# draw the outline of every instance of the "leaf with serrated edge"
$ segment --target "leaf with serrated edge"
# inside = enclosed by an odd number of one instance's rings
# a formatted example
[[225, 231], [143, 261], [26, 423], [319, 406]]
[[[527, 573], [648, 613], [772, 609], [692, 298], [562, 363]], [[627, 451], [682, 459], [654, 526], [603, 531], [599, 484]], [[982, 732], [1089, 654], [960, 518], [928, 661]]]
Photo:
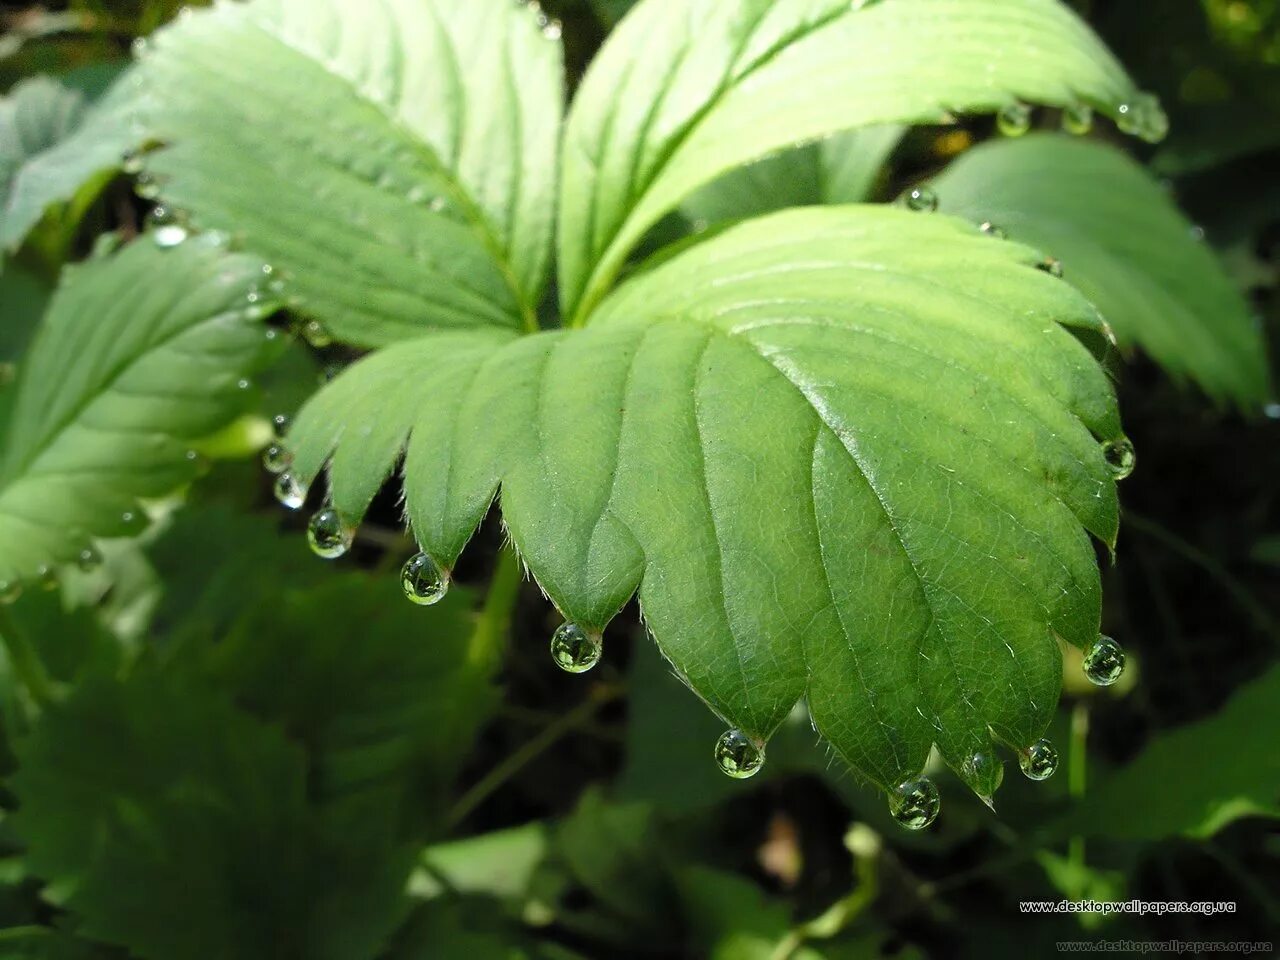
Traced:
[[1123, 346], [1140, 346], [1176, 378], [1195, 381], [1213, 398], [1253, 408], [1263, 403], [1269, 391], [1265, 344], [1244, 299], [1213, 254], [1154, 177], [1121, 151], [1107, 144], [1060, 135], [1040, 134], [1014, 140], [992, 141], [966, 153], [933, 182], [942, 209], [978, 222], [991, 221], [1017, 240], [1036, 245], [1063, 262], [1069, 282], [1078, 287], [1103, 313]]
[[[1103, 370], [1063, 325], [1099, 331], [1102, 320], [1072, 288], [1036, 268], [1038, 252], [987, 237], [959, 220], [884, 207], [828, 207], [786, 212], [741, 224], [623, 285], [587, 329], [518, 337], [500, 332], [436, 335], [387, 349], [360, 362], [305, 406], [290, 434], [297, 475], [310, 484], [328, 461], [332, 502], [355, 523], [403, 452], [406, 511], [419, 542], [440, 564], [451, 566], [498, 492], [510, 534], [540, 585], [569, 619], [599, 631], [637, 589], [648, 625], [669, 661], [718, 714], [756, 738], [765, 739], [804, 695], [819, 729], [851, 764], [885, 787], [919, 771], [934, 741], [954, 765], [992, 746], [991, 736], [1023, 748], [1041, 735], [1057, 704], [1062, 660], [1053, 635], [1082, 646], [1097, 637], [1101, 588], [1088, 533], [1113, 544], [1118, 520], [1115, 486], [1096, 439], [1121, 435], [1113, 394]], [[1019, 362], [993, 367], [992, 357], [1013, 355]]]
[[698, 187], [726, 171], [777, 150], [840, 131], [873, 124], [946, 122], [954, 113], [993, 111], [1017, 100], [1060, 106], [1085, 104], [1158, 137], [1163, 120], [1157, 105], [1142, 96], [1093, 32], [1059, 0], [888, 0], [864, 5], [841, 0], [645, 0], [621, 23], [590, 68], [572, 107], [566, 129], [560, 211], [561, 300], [565, 315], [580, 323], [607, 292], [630, 251], [654, 223]]
[[145, 237], [119, 251], [67, 269], [20, 372], [15, 407], [4, 434], [0, 462], [0, 582], [30, 577], [43, 566], [73, 560], [90, 539], [136, 533], [143, 515], [137, 500], [167, 494], [195, 476], [198, 465], [187, 456], [191, 443], [221, 428], [243, 409], [246, 395], [239, 382], [267, 362], [271, 345], [258, 316], [273, 307], [258, 289], [264, 278], [262, 262], [251, 256], [229, 253], [205, 236], [164, 251]]
[[385, 344], [440, 327], [529, 327], [548, 271], [563, 83], [560, 43], [541, 34], [535, 11], [505, 0], [256, 0], [197, 13], [157, 36], [142, 66], [146, 95], [142, 124], [152, 137], [169, 145], [147, 159], [162, 199], [187, 213], [196, 225], [232, 232], [287, 274], [301, 310], [320, 320], [339, 339], [365, 346]]

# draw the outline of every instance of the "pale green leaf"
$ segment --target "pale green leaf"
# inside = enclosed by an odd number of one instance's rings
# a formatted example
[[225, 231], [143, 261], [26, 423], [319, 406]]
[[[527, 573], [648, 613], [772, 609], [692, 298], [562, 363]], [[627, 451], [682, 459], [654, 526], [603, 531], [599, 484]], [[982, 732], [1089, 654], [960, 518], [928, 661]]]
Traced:
[[361, 345], [379, 345], [438, 327], [530, 325], [548, 271], [563, 83], [560, 44], [542, 34], [534, 10], [505, 0], [256, 0], [197, 13], [158, 35], [142, 66], [146, 92], [144, 126], [151, 137], [169, 145], [148, 159], [148, 172], [164, 200], [185, 211], [197, 225], [231, 232], [290, 276], [300, 309], [321, 320], [337, 338]]
[[167, 494], [196, 475], [197, 465], [188, 455], [191, 443], [225, 425], [244, 407], [247, 397], [241, 383], [269, 358], [271, 343], [257, 317], [272, 306], [257, 289], [264, 278], [262, 261], [225, 250], [203, 237], [164, 251], [145, 237], [113, 254], [101, 253], [88, 263], [67, 269], [21, 370], [0, 456], [0, 582], [30, 576], [43, 566], [74, 559], [90, 538], [124, 535], [138, 531], [143, 515], [137, 500]]
[[1036, 245], [1063, 263], [1066, 277], [1100, 309], [1123, 346], [1139, 346], [1178, 380], [1191, 379], [1213, 398], [1253, 408], [1268, 396], [1266, 349], [1260, 330], [1251, 318], [1249, 305], [1214, 255], [1154, 177], [1124, 153], [1102, 142], [1042, 133], [1020, 139], [991, 141], [965, 154], [933, 182], [942, 210], [980, 222], [991, 221], [1017, 240]]
[[[1091, 788], [1085, 800], [1064, 825], [1061, 831], [1131, 840], [1152, 840], [1181, 835], [1207, 838], [1238, 818], [1250, 816], [1280, 817], [1280, 753], [1275, 748], [1275, 708], [1280, 696], [1280, 667], [1273, 667], [1260, 677], [1238, 690], [1217, 714], [1157, 736], [1132, 762]], [[1188, 775], [1193, 763], [1195, 776]]]
[[48, 77], [35, 77], [18, 84], [7, 97], [0, 98], [0, 248], [13, 251], [52, 204], [71, 200], [85, 183], [97, 178], [102, 182], [122, 164], [122, 157], [136, 139], [127, 113], [131, 89], [127, 78], [118, 81], [97, 103], [90, 105], [82, 92]]
[[1023, 747], [1043, 733], [1058, 699], [1061, 659], [1053, 634], [1083, 646], [1098, 635], [1099, 577], [1087, 532], [1113, 543], [1118, 520], [1115, 488], [1097, 440], [1121, 433], [1110, 384], [1092, 357], [1060, 323], [1098, 331], [1102, 321], [1073, 289], [1036, 268], [1040, 253], [994, 240], [953, 218], [872, 206], [809, 208], [748, 221], [630, 281], [602, 307], [590, 328], [520, 337], [495, 331], [435, 335], [387, 349], [357, 364], [304, 407], [290, 436], [298, 479], [309, 484], [328, 462], [333, 505], [355, 523], [403, 453], [405, 510], [420, 543], [443, 567], [451, 566], [498, 492], [509, 531], [535, 578], [568, 619], [601, 630], [637, 589], [648, 625], [673, 666], [718, 714], [755, 737], [766, 739], [805, 695], [819, 729], [850, 762], [883, 786], [920, 771], [934, 740], [954, 764], [991, 747], [991, 735]]
[[604, 296], [632, 248], [653, 224], [697, 188], [728, 170], [781, 149], [841, 131], [874, 124], [947, 122], [956, 112], [992, 112], [1019, 99], [1057, 106], [1084, 104], [1157, 136], [1164, 119], [1157, 106], [1138, 92], [1114, 58], [1072, 11], [1057, 0], [884, 0], [870, 5], [834, 0], [649, 0], [637, 6], [612, 35], [583, 81], [567, 122], [560, 216], [561, 299], [566, 316], [582, 321]]

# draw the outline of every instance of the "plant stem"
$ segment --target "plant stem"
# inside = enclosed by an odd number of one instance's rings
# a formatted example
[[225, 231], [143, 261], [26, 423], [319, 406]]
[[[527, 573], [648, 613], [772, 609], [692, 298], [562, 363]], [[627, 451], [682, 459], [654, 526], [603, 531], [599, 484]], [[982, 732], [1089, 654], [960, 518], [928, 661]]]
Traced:
[[[1071, 732], [1068, 777], [1068, 794], [1076, 803], [1084, 798], [1086, 787], [1087, 763], [1087, 746], [1089, 723], [1089, 708], [1087, 703], [1079, 702], [1074, 706], [1071, 716]], [[1085, 865], [1085, 838], [1078, 834], [1070, 838], [1068, 850], [1068, 860], [1082, 871]]]
[[500, 657], [504, 642], [508, 634], [514, 608], [519, 596], [523, 575], [520, 560], [513, 547], [507, 546], [500, 551], [483, 608], [479, 613], [470, 645], [471, 658], [473, 662], [495, 661]]
[[454, 805], [448, 817], [448, 823], [451, 828], [460, 823], [486, 799], [542, 753], [582, 723], [592, 718], [599, 709], [619, 695], [620, 688], [612, 686], [599, 686], [594, 688], [586, 699], [572, 710], [562, 715], [493, 768], [464, 794]]
[[6, 608], [0, 605], [0, 640], [3, 644], [14, 673], [39, 708], [47, 707], [54, 699], [54, 689], [42, 662], [27, 637], [19, 628]]

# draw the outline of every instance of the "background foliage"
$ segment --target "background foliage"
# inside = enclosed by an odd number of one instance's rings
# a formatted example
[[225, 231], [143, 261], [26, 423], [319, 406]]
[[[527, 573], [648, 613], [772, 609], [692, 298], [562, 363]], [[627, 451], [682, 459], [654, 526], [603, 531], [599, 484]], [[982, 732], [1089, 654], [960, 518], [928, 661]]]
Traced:
[[[0, 75], [14, 117], [25, 98], [57, 99], [57, 126], [5, 144], [0, 303], [0, 413], [5, 451], [25, 452], [38, 440], [14, 413], [15, 379], [54, 347], [32, 331], [78, 288], [53, 293], [63, 266], [92, 255], [130, 258], [138, 276], [108, 295], [145, 314], [148, 270], [214, 269], [212, 344], [276, 362], [162, 439], [106, 449], [95, 469], [148, 466], [131, 502], [107, 504], [121, 523], [85, 532], [68, 512], [54, 555], [67, 564], [0, 612], [6, 652], [0, 671], [0, 958], [656, 957], [798, 958], [1042, 955], [1061, 939], [1273, 940], [1280, 927], [1280, 769], [1273, 741], [1280, 710], [1274, 654], [1280, 639], [1280, 407], [1265, 402], [1265, 356], [1249, 347], [1254, 314], [1271, 343], [1280, 320], [1276, 270], [1280, 239], [1280, 4], [1263, 0], [1074, 3], [1143, 87], [1161, 95], [1172, 133], [1159, 145], [1123, 143], [1106, 131], [1072, 149], [1098, 151], [1020, 196], [997, 155], [1037, 150], [1054, 132], [1001, 141], [990, 118], [861, 134], [874, 169], [831, 169], [832, 145], [783, 154], [691, 196], [643, 241], [651, 246], [779, 205], [769, 187], [782, 170], [802, 203], [891, 198], [927, 180], [943, 205], [1053, 251], [1092, 300], [1136, 320], [1109, 361], [1141, 466], [1125, 484], [1118, 563], [1103, 565], [1104, 631], [1123, 639], [1132, 661], [1125, 684], [1104, 691], [1071, 682], [1050, 728], [1065, 768], [1044, 785], [1009, 778], [994, 815], [956, 783], [936, 829], [906, 835], [887, 817], [882, 799], [815, 743], [806, 715], [792, 715], [772, 738], [766, 772], [746, 786], [722, 777], [709, 754], [722, 725], [673, 677], [643, 632], [633, 603], [610, 628], [609, 656], [588, 678], [569, 682], [545, 654], [558, 617], [519, 573], [491, 516], [453, 572], [460, 587], [429, 613], [403, 603], [395, 573], [412, 550], [392, 491], [375, 497], [351, 555], [337, 572], [307, 556], [300, 520], [280, 513], [256, 459], [277, 413], [292, 412], [355, 353], [320, 336], [286, 338], [287, 307], [260, 266], [212, 242], [203, 250], [98, 242], [168, 225], [132, 172], [114, 172], [123, 146], [92, 121], [114, 109], [106, 89], [136, 40], [176, 16], [179, 2], [133, 1], [6, 9]], [[1238, 901], [1238, 913], [1213, 917], [1021, 917], [1018, 900], [1089, 897]], [[629, 2], [545, 2], [561, 26], [571, 87]], [[1154, 223], [1123, 220], [1153, 179], [1201, 231], [1152, 261], [1124, 244]], [[496, 325], [520, 326], [543, 280], [538, 229], [521, 245], [524, 277], [491, 285]], [[42, 175], [85, 185], [50, 210], [26, 206], [10, 175], [32, 155]], [[1232, 318], [1195, 308], [1213, 252], [1250, 305]], [[1077, 220], [1064, 236], [1037, 236], [1010, 218], [1039, 204]], [[1015, 196], [1001, 218], [965, 193], [986, 176]], [[1092, 162], [1115, 190], [1085, 203], [1068, 178]], [[237, 324], [269, 314], [278, 338], [245, 340]], [[11, 454], [0, 474], [0, 513], [27, 456]], [[1228, 327], [1206, 344], [1193, 339], [1208, 315]], [[83, 533], [105, 536], [97, 555], [79, 556]], [[98, 266], [72, 267], [82, 297]], [[332, 327], [363, 322], [351, 310], [326, 318]], [[32, 87], [36, 73], [63, 78], [59, 89]], [[360, 263], [376, 288], [380, 263]]]

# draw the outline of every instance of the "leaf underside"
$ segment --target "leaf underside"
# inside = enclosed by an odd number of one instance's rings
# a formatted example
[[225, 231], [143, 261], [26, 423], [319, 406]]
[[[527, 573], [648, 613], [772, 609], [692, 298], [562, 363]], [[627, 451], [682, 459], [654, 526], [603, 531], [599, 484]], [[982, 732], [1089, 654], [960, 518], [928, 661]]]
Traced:
[[0, 473], [0, 582], [32, 577], [43, 567], [75, 559], [91, 538], [137, 533], [145, 516], [137, 501], [167, 494], [194, 477], [199, 467], [189, 456], [191, 444], [225, 425], [245, 406], [241, 381], [267, 362], [271, 346], [257, 317], [271, 306], [256, 291], [264, 278], [261, 260], [229, 252], [203, 237], [164, 251], [144, 237], [113, 254], [100, 254], [83, 265], [67, 268], [20, 372], [12, 414], [5, 425]]
[[[884, 787], [920, 771], [933, 742], [957, 768], [996, 739], [1024, 748], [1041, 734], [1056, 707], [1062, 666], [1054, 635], [1083, 646], [1097, 636], [1100, 580], [1088, 534], [1112, 544], [1118, 520], [1115, 487], [1096, 439], [1121, 435], [1114, 399], [1104, 372], [1064, 326], [1098, 331], [1102, 320], [1071, 287], [1034, 268], [1039, 253], [985, 236], [959, 220], [883, 207], [829, 207], [787, 212], [741, 224], [628, 282], [602, 305], [589, 328], [523, 337], [495, 330], [435, 334], [385, 349], [358, 363], [305, 406], [289, 436], [296, 476], [309, 485], [327, 464], [332, 504], [354, 524], [403, 456], [404, 507], [418, 541], [442, 566], [451, 566], [500, 490], [503, 519], [532, 574], [567, 618], [599, 631], [637, 589], [647, 624], [679, 675], [724, 719], [763, 741], [802, 697], [820, 731], [851, 764]], [[1011, 355], [1017, 365], [993, 365], [992, 358]], [[969, 781], [986, 796], [995, 785]]]
[[965, 154], [933, 181], [942, 210], [979, 222], [992, 221], [1018, 240], [1035, 245], [1063, 261], [1067, 279], [1101, 309], [1122, 345], [1141, 347], [1175, 378], [1194, 381], [1212, 398], [1254, 408], [1268, 397], [1269, 379], [1265, 344], [1248, 305], [1213, 254], [1153, 176], [1120, 151], [1104, 143], [1058, 135], [1040, 134], [1014, 140], [992, 141]]

